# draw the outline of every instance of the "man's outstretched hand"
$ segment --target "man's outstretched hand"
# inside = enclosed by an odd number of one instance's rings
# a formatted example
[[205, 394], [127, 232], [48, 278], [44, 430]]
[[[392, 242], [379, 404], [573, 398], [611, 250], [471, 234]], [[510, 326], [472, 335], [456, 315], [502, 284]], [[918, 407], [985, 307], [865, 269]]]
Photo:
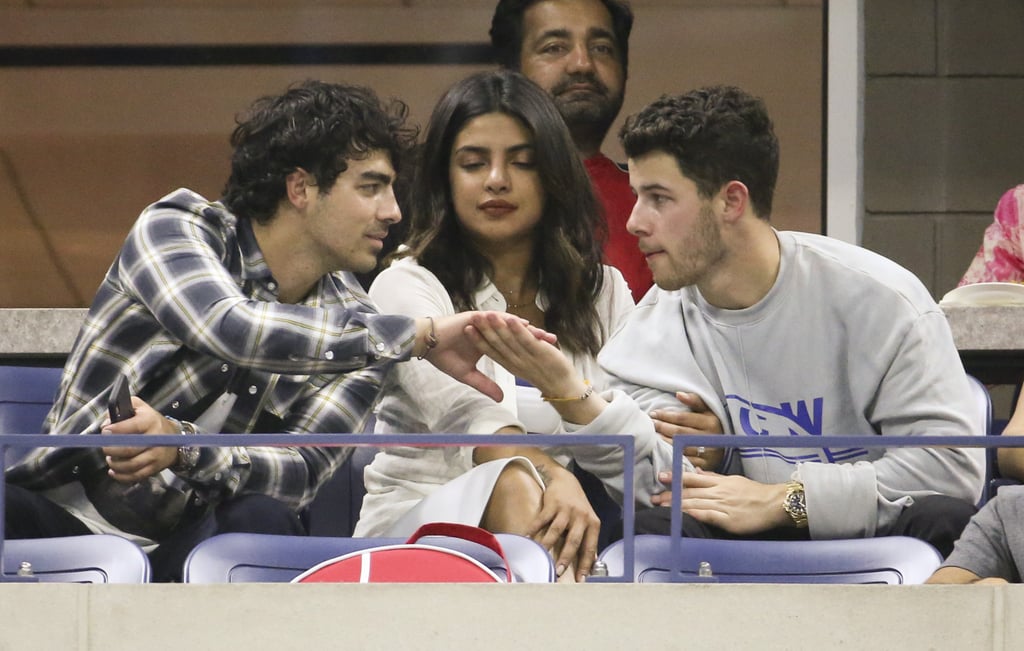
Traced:
[[[446, 374], [478, 390], [497, 402], [503, 398], [503, 393], [496, 383], [478, 370], [476, 365], [482, 355], [476, 345], [467, 335], [466, 331], [475, 314], [492, 314], [509, 322], [515, 321], [525, 324], [533, 335], [539, 340], [554, 344], [557, 340], [555, 336], [542, 329], [527, 325], [527, 321], [517, 316], [501, 312], [464, 312], [455, 315], [433, 318], [433, 332], [429, 320], [425, 318], [417, 319], [417, 350], [425, 350], [424, 358]], [[432, 334], [437, 344], [429, 347], [425, 343]]]

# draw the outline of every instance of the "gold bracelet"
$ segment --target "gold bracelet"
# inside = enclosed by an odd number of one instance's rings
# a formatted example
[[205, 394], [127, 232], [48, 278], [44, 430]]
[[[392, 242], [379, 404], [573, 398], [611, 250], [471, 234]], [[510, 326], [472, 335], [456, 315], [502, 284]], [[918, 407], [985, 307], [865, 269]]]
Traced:
[[546, 396], [542, 395], [541, 397], [543, 401], [551, 403], [559, 403], [581, 401], [587, 400], [594, 392], [594, 388], [587, 379], [583, 382], [586, 384], [587, 388], [583, 394], [577, 397], [559, 398]]
[[423, 360], [430, 351], [438, 345], [439, 341], [436, 335], [434, 320], [432, 316], [427, 316], [429, 323], [429, 331], [426, 335], [425, 340], [425, 349], [422, 354], [417, 357], [418, 359]]

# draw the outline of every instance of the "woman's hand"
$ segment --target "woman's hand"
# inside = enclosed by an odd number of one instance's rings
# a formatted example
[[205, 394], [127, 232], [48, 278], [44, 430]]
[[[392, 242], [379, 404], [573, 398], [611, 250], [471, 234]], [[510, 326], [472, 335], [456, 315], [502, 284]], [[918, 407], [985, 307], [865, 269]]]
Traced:
[[424, 318], [417, 319], [417, 339], [413, 354], [422, 356], [440, 370], [454, 378], [478, 390], [498, 402], [502, 399], [502, 391], [496, 383], [475, 367], [482, 353], [465, 331], [475, 315], [490, 315], [498, 322], [516, 322], [536, 340], [551, 344], [556, 341], [555, 336], [539, 328], [529, 326], [521, 318], [501, 312], [464, 312], [458, 314], [430, 319]]
[[566, 569], [574, 564], [577, 582], [582, 582], [589, 574], [597, 556], [600, 527], [600, 520], [594, 511], [579, 482], [572, 473], [556, 464], [556, 469], [538, 468], [542, 473], [546, 486], [543, 493], [541, 510], [530, 527], [533, 538], [546, 548], [557, 552], [556, 574], [560, 576]]

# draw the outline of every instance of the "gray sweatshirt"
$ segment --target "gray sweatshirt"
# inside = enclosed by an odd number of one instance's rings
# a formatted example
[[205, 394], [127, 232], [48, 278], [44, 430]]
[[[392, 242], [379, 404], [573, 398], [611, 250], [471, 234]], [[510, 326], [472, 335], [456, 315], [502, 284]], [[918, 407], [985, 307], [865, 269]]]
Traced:
[[[823, 436], [838, 435], [965, 435], [985, 433], [945, 317], [920, 281], [910, 272], [880, 255], [834, 239], [796, 232], [778, 232], [782, 261], [773, 289], [753, 307], [739, 310], [722, 310], [708, 304], [693, 285], [671, 293], [653, 287], [601, 352], [599, 361], [610, 377], [610, 385], [631, 397], [639, 409], [610, 409], [579, 432], [630, 431], [644, 422], [635, 416], [656, 407], [678, 407], [674, 391], [694, 391], [701, 395], [723, 422], [726, 434], [753, 437], [761, 435]], [[744, 448], [727, 455], [725, 471], [765, 483], [782, 483], [797, 477], [805, 486], [810, 534], [815, 538], [867, 537], [884, 534], [915, 496], [945, 494], [974, 502], [981, 494], [985, 465], [984, 449], [849, 448]]]

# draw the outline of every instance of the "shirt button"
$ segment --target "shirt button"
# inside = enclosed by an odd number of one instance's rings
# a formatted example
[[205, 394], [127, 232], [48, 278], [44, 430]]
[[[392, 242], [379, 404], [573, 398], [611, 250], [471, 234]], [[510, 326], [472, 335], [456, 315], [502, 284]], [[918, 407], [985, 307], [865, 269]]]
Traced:
[[328, 360], [333, 360], [334, 358], [334, 352], [329, 350], [325, 352], [324, 357]]
[[257, 393], [258, 389], [256, 385], [251, 385], [248, 390], [248, 391], [250, 395], [254, 395]]
[[275, 282], [271, 281], [267, 285], [269, 289], [273, 291], [277, 289], [277, 285]]
[[378, 352], [383, 352], [386, 348], [385, 344], [381, 342], [378, 342], [375, 347]]
[[72, 474], [76, 476], [80, 475], [80, 466], [75, 465], [72, 469]]
[[220, 481], [222, 477], [222, 473], [219, 472], [214, 475], [214, 478], [216, 481]]
[[229, 371], [229, 367], [230, 368], [228, 364], [222, 364], [221, 369], [221, 371], [225, 373]]
[[171, 408], [174, 409], [178, 409], [180, 405], [179, 401], [175, 401], [171, 404]]

